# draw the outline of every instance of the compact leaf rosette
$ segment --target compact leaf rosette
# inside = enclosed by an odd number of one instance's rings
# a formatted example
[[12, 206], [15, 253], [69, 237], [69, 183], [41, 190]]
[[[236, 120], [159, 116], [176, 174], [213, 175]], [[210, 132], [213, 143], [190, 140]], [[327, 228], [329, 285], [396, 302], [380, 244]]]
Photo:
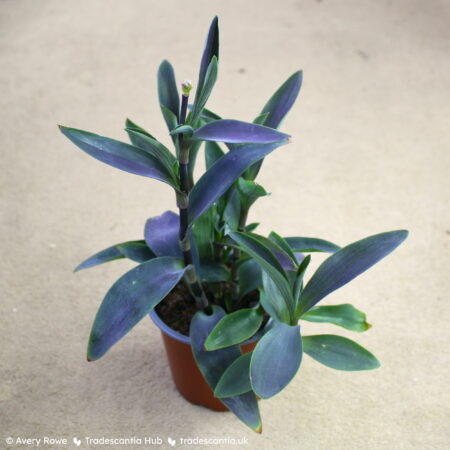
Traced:
[[[191, 348], [198, 367], [215, 395], [243, 422], [257, 432], [262, 430], [257, 398], [270, 398], [286, 387], [298, 371], [304, 353], [325, 365], [338, 370], [353, 371], [374, 369], [380, 366], [375, 356], [352, 340], [332, 334], [303, 336], [299, 321], [326, 322], [358, 332], [368, 330], [365, 314], [349, 304], [317, 307], [320, 301], [368, 269], [391, 252], [404, 241], [408, 233], [402, 230], [381, 233], [342, 247], [323, 239], [307, 237], [283, 237], [273, 232], [266, 236], [255, 233], [258, 223], [246, 223], [249, 211], [254, 202], [268, 193], [255, 180], [265, 157], [288, 142], [289, 136], [277, 129], [296, 100], [302, 83], [302, 72], [296, 72], [288, 78], [267, 102], [252, 123], [222, 118], [205, 107], [217, 79], [219, 54], [218, 20], [216, 16], [210, 27], [201, 61], [194, 99], [190, 102], [191, 83], [186, 81], [177, 87], [173, 68], [168, 61], [163, 61], [157, 74], [159, 104], [174, 146], [174, 153], [137, 124], [127, 119], [125, 129], [131, 143], [126, 143], [81, 130], [60, 126], [61, 132], [82, 150], [97, 159], [118, 169], [164, 182], [174, 190], [178, 212], [167, 211], [145, 223], [144, 238], [116, 244], [92, 256], [79, 265], [76, 271], [125, 257], [139, 264], [116, 281], [107, 293], [94, 320], [88, 344], [88, 360], [96, 360], [103, 355], [179, 285], [186, 287], [186, 307], [194, 305], [196, 311], [190, 322], [189, 333]], [[316, 251], [331, 254], [305, 283], [305, 275], [312, 256]], [[196, 180], [194, 176], [195, 162], [203, 143], [206, 171]], [[253, 351], [242, 355], [240, 344], [258, 334], [262, 335]]]

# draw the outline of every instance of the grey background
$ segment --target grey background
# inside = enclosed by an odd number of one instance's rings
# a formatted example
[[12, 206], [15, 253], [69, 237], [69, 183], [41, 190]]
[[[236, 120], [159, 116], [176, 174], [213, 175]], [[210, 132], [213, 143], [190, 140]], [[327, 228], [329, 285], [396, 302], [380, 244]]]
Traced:
[[[449, 179], [450, 5], [448, 1], [215, 1], [59, 1], [5, 0], [0, 2], [1, 205], [0, 424], [2, 447], [7, 436], [104, 437], [247, 437], [251, 449], [417, 449], [449, 448], [448, 350]], [[362, 336], [344, 330], [304, 323], [304, 333], [331, 332], [354, 338], [377, 355], [383, 368], [372, 372], [351, 374], [332, 371], [305, 357], [300, 374], [282, 394], [261, 404], [264, 431], [261, 437], [246, 429], [228, 413], [218, 414], [185, 402], [172, 385], [158, 330], [146, 319], [102, 359], [89, 365], [85, 359], [86, 343], [93, 317], [108, 287], [133, 264], [123, 260], [73, 275], [72, 270], [85, 257], [116, 242], [142, 238], [145, 219], [175, 207], [173, 194], [166, 185], [112, 169], [84, 155], [57, 131], [57, 122], [124, 140], [123, 123], [128, 116], [169, 144], [156, 99], [156, 70], [164, 57], [175, 65], [177, 80], [191, 78], [195, 83], [204, 37], [211, 18], [220, 16], [221, 52], [219, 80], [208, 105], [224, 117], [252, 120], [272, 93], [294, 70], [304, 69], [304, 82], [300, 98], [281, 128], [292, 136], [292, 142], [268, 157], [258, 180], [273, 195], [257, 202], [249, 219], [263, 222], [260, 232], [322, 237], [344, 245], [371, 234], [401, 228], [410, 229], [410, 238], [382, 263], [327, 299], [327, 304], [350, 302], [367, 313], [373, 328]]]

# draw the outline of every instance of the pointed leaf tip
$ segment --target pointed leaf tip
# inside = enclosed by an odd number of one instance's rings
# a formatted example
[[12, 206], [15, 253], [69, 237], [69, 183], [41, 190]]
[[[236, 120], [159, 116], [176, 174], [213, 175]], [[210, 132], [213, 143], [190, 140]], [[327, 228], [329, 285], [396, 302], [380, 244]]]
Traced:
[[218, 18], [219, 17], [215, 16], [212, 21], [209, 28], [207, 36], [204, 50], [202, 56], [200, 67], [198, 84], [197, 89], [200, 91], [203, 87], [205, 80], [207, 70], [210, 63], [213, 57], [219, 58], [219, 37]]
[[[158, 93], [159, 103], [173, 113], [178, 119], [180, 103], [177, 85], [176, 83], [174, 70], [169, 61], [163, 60], [159, 67], [157, 75]], [[172, 124], [170, 120], [165, 117], [167, 125], [170, 131]]]
[[106, 164], [127, 172], [143, 176], [160, 180], [174, 187], [176, 187], [172, 176], [158, 159], [152, 155], [138, 147], [119, 141], [102, 136], [82, 130], [65, 127], [60, 127], [61, 132], [78, 147], [86, 153], [98, 160]]
[[342, 304], [340, 305], [317, 306], [312, 308], [306, 313], [302, 314], [302, 319], [310, 322], [329, 323], [357, 332], [363, 332], [368, 330], [372, 326], [366, 322], [366, 315], [361, 311], [357, 309], [351, 304]]
[[236, 120], [222, 119], [207, 124], [195, 130], [193, 137], [200, 140], [233, 143], [245, 143], [266, 144], [283, 141], [289, 141], [290, 136], [265, 126], [240, 121]]
[[199, 80], [199, 83], [196, 90], [196, 94], [194, 104], [191, 113], [188, 118], [188, 122], [192, 125], [196, 123], [202, 112], [210, 96], [212, 90], [214, 86], [217, 79], [218, 69], [218, 61], [216, 56], [214, 55], [211, 59], [204, 77], [204, 81], [201, 85]]
[[107, 293], [96, 315], [91, 331], [88, 348], [88, 356], [91, 360], [98, 359], [106, 353], [109, 349], [113, 345], [125, 335], [167, 295], [179, 281], [185, 272], [185, 267], [181, 260], [171, 257], [158, 257], [143, 263], [126, 273], [114, 283]]
[[119, 250], [116, 245], [112, 246], [107, 248], [93, 255], [86, 259], [75, 268], [73, 272], [77, 272], [84, 269], [93, 267], [101, 264], [119, 259], [126, 258]]
[[260, 114], [269, 113], [268, 117], [264, 120], [264, 125], [277, 129], [283, 119], [287, 114], [295, 102], [300, 90], [302, 82], [302, 71], [297, 71], [289, 77], [273, 95], [266, 104]]
[[320, 363], [336, 370], [349, 371], [373, 370], [380, 367], [380, 363], [374, 355], [366, 349], [350, 339], [335, 335], [315, 335], [311, 336], [304, 336], [302, 340], [304, 352]]
[[396, 230], [373, 235], [353, 243], [337, 251], [323, 262], [308, 282], [300, 296], [300, 300], [298, 304], [298, 317], [310, 309], [324, 297], [343, 286], [371, 267], [397, 248], [408, 237], [408, 231], [404, 230]]

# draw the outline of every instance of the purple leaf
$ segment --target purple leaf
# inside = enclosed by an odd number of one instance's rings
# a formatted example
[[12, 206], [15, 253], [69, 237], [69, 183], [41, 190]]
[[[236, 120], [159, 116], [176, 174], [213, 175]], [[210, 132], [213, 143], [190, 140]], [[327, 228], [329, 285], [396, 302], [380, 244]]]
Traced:
[[70, 140], [82, 150], [91, 156], [107, 164], [127, 172], [160, 180], [174, 187], [177, 187], [173, 175], [169, 173], [162, 163], [156, 158], [140, 148], [115, 140], [81, 130], [60, 126], [61, 132]]
[[255, 393], [262, 398], [268, 398], [277, 394], [288, 385], [297, 372], [300, 366], [302, 358], [302, 344], [299, 325], [291, 326], [284, 323], [276, 323], [271, 330], [264, 335], [258, 343], [254, 350], [250, 365], [250, 377], [252, 386]]
[[[165, 59], [161, 64], [158, 70], [158, 90], [159, 104], [171, 111], [178, 119], [179, 111], [179, 96], [173, 68], [171, 64]], [[170, 121], [166, 121], [170, 132], [171, 129], [171, 125]]]
[[78, 265], [74, 270], [75, 272], [92, 267], [111, 261], [125, 258], [124, 253], [120, 252], [116, 245], [107, 248], [91, 256]]
[[287, 141], [270, 144], [262, 145], [249, 144], [241, 147], [237, 150], [226, 154], [218, 160], [210, 169], [205, 172], [195, 185], [189, 196], [189, 222], [191, 223], [205, 211], [229, 188], [245, 169], [257, 161], [266, 156], [278, 147], [287, 143]]
[[268, 115], [262, 123], [266, 126], [277, 129], [281, 122], [293, 105], [299, 93], [302, 82], [302, 72], [298, 71], [288, 78], [269, 100], [260, 113], [263, 114], [268, 113]]
[[[277, 90], [264, 107], [260, 115], [268, 114], [260, 124], [273, 128], [278, 128], [281, 122], [288, 112], [294, 103], [298, 95], [302, 81], [302, 72], [296, 72]], [[249, 168], [244, 175], [245, 179], [254, 180], [258, 174], [264, 160], [261, 160]]]
[[154, 253], [147, 245], [144, 241], [139, 241], [135, 242], [130, 242], [122, 244], [117, 245], [118, 250], [127, 258], [139, 263], [142, 263], [156, 257]]
[[140, 263], [156, 257], [148, 247], [144, 241], [140, 240], [129, 241], [114, 245], [95, 254], [85, 260], [73, 270], [76, 272], [80, 270], [92, 267], [111, 261], [119, 259], [127, 258]]
[[311, 308], [324, 297], [346, 284], [359, 275], [368, 269], [390, 253], [402, 243], [406, 238], [409, 233], [405, 230], [399, 230], [379, 234], [371, 236], [351, 244], [345, 247], [333, 254], [324, 261], [311, 278], [305, 287], [300, 296], [297, 312], [299, 317]]
[[183, 262], [179, 259], [168, 257], [161, 257], [145, 262], [134, 268], [118, 279], [108, 291], [98, 311], [94, 321], [89, 339], [88, 350], [88, 360], [96, 360], [105, 354], [109, 348], [122, 338], [166, 296], [180, 280], [184, 273], [185, 269]]
[[285, 240], [292, 249], [296, 252], [319, 252], [334, 253], [342, 248], [329, 241], [317, 238], [301, 237], [286, 237]]
[[224, 119], [211, 122], [199, 128], [194, 131], [193, 138], [208, 141], [232, 143], [272, 143], [287, 140], [290, 136], [265, 126], [234, 120]]
[[182, 257], [182, 253], [179, 244], [179, 216], [171, 211], [167, 211], [159, 216], [147, 220], [144, 231], [145, 241], [152, 251], [158, 256], [167, 256]]
[[196, 96], [200, 93], [203, 87], [207, 70], [210, 63], [214, 55], [218, 60], [219, 56], [219, 39], [218, 18], [219, 17], [215, 16], [210, 26], [208, 33], [204, 50], [201, 61], [198, 84], [196, 91]]

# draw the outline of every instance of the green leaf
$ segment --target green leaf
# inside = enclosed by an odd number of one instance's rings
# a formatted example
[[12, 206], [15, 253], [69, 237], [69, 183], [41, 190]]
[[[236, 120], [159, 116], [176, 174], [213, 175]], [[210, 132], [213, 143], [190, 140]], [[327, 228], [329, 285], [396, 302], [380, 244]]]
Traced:
[[[74, 270], [74, 272], [99, 265], [108, 262], [119, 259], [125, 258], [125, 256], [118, 248], [116, 244], [112, 246], [107, 248], [91, 256], [78, 265]], [[140, 242], [138, 241], [129, 241], [132, 242]]]
[[[178, 125], [178, 119], [177, 117], [172, 111], [161, 104], [160, 106], [161, 110], [162, 113], [168, 127], [169, 131], [171, 131], [177, 127]], [[172, 139], [175, 140], [177, 136], [172, 136]]]
[[305, 312], [330, 293], [343, 286], [368, 269], [395, 249], [406, 239], [408, 232], [403, 230], [389, 232], [383, 233], [366, 238], [349, 245], [338, 251], [326, 259], [311, 278], [300, 295], [298, 317]]
[[337, 370], [350, 371], [371, 370], [380, 367], [380, 364], [374, 355], [353, 341], [344, 337], [333, 335], [315, 335], [313, 336], [304, 336], [302, 339], [304, 352], [317, 361], [327, 366]]
[[[178, 118], [172, 111], [161, 104], [160, 106], [162, 114], [169, 130], [170, 131], [177, 127], [178, 125]], [[178, 147], [177, 143], [178, 137], [176, 136], [171, 136], [172, 141], [176, 149], [177, 157], [178, 158], [179, 157], [178, 152]]]
[[239, 225], [241, 210], [241, 205], [237, 191], [234, 186], [231, 186], [229, 190], [229, 194], [227, 195], [226, 204], [223, 214], [223, 218], [228, 227], [229, 230], [233, 231], [237, 231]]
[[173, 136], [180, 134], [185, 134], [189, 137], [191, 137], [194, 131], [192, 127], [188, 125], [179, 125], [170, 131], [170, 135]]
[[213, 164], [225, 154], [218, 144], [216, 142], [212, 141], [206, 141], [205, 144], [205, 157], [206, 169], [209, 170]]
[[190, 147], [189, 154], [188, 172], [190, 185], [193, 186], [194, 184], [194, 171], [196, 163], [198, 152], [202, 144], [202, 142], [196, 141], [192, 141], [188, 138], [186, 139], [185, 137], [185, 139]]
[[278, 247], [267, 239], [255, 233], [241, 232], [235, 232], [233, 233], [229, 233], [229, 236], [248, 254], [261, 264], [264, 269], [269, 273], [270, 267], [268, 271], [265, 266], [268, 264], [280, 274], [285, 277], [284, 269], [277, 256], [273, 253], [273, 249]]
[[173, 288], [179, 282], [185, 271], [184, 263], [177, 258], [169, 257], [159, 257], [147, 261], [132, 269], [116, 281], [107, 293], [96, 315], [89, 338], [88, 351], [88, 361], [99, 359], [118, 341], [126, 334], [162, 300]]
[[298, 318], [298, 302], [301, 292], [303, 288], [303, 281], [306, 270], [310, 263], [311, 259], [311, 255], [307, 255], [302, 261], [297, 270], [296, 278], [293, 289], [295, 302], [296, 302], [296, 315]]
[[246, 226], [245, 231], [250, 233], [254, 231], [260, 224], [259, 222], [254, 222], [256, 223], [251, 223]]
[[245, 233], [250, 236], [260, 244], [270, 250], [270, 251], [275, 257], [284, 271], [280, 272], [290, 281], [290, 271], [297, 271], [297, 261], [294, 255], [291, 251], [287, 252], [275, 241], [272, 234], [272, 239], [268, 239], [265, 237], [255, 233]]
[[[128, 130], [132, 130], [138, 132], [147, 136], [155, 140], [157, 139], [153, 136], [147, 131], [129, 119], [127, 117], [125, 124], [125, 129]], [[130, 140], [133, 145], [139, 147], [140, 147], [139, 142], [135, 142], [134, 137], [129, 135]]]
[[363, 332], [369, 329], [372, 326], [366, 322], [366, 315], [361, 311], [357, 309], [351, 304], [343, 304], [339, 305], [335, 305], [314, 307], [304, 314], [302, 315], [301, 319], [311, 322], [327, 323], [331, 323], [353, 331]]
[[267, 273], [263, 271], [262, 274], [262, 282], [263, 288], [260, 294], [260, 302], [264, 309], [274, 320], [288, 324], [293, 323], [292, 312], [290, 312], [290, 303], [286, 301], [284, 297], [277, 286]]
[[[291, 248], [288, 244], [285, 239], [284, 239], [279, 235], [276, 232], [272, 231], [269, 235], [269, 239], [275, 243], [288, 255], [289, 255], [292, 260], [292, 261], [296, 262], [297, 260]], [[294, 265], [293, 269], [297, 268]]]
[[234, 304], [233, 298], [232, 297], [231, 292], [227, 291], [225, 291], [223, 295], [224, 302], [226, 309], [227, 313], [228, 312], [232, 311]]
[[342, 248], [331, 242], [321, 239], [316, 238], [300, 237], [286, 237], [285, 240], [291, 248], [293, 250], [297, 252], [319, 252], [334, 253]]
[[225, 266], [215, 261], [207, 260], [201, 260], [198, 269], [198, 274], [202, 282], [207, 282], [211, 283], [230, 280], [230, 273]]
[[240, 265], [238, 270], [239, 288], [239, 297], [241, 298], [250, 292], [262, 286], [262, 274], [261, 267], [255, 259], [249, 259]]
[[61, 132], [70, 140], [82, 150], [96, 159], [121, 170], [131, 173], [160, 180], [177, 189], [178, 185], [174, 183], [173, 176], [157, 158], [140, 148], [118, 141], [81, 130], [60, 126]]
[[237, 183], [237, 190], [238, 190], [241, 203], [244, 209], [248, 210], [258, 198], [268, 195], [264, 188], [256, 183], [252, 181], [245, 180], [242, 178], [238, 178]]
[[174, 155], [161, 143], [153, 138], [148, 136], [142, 132], [131, 129], [126, 129], [130, 137], [135, 144], [137, 146], [141, 148], [159, 160], [166, 168], [167, 172], [171, 174], [174, 183], [177, 183], [177, 178], [174, 172], [174, 167], [177, 161]]
[[148, 246], [144, 240], [140, 241], [134, 241], [118, 244], [116, 246], [120, 253], [121, 253], [127, 258], [138, 263], [142, 263], [156, 257], [156, 256]]
[[[274, 283], [280, 294], [284, 304], [283, 311], [280, 315], [285, 322], [288, 314], [289, 322], [294, 320], [295, 307], [290, 286], [283, 268], [279, 261], [271, 249], [277, 247], [276, 244], [261, 236], [251, 233], [234, 232], [229, 235], [242, 249], [259, 263], [263, 269]], [[270, 247], [266, 245], [269, 242]], [[264, 275], [263, 282], [264, 284]]]
[[220, 398], [232, 397], [238, 395], [243, 394], [252, 390], [249, 371], [250, 369], [250, 363], [252, 355], [251, 352], [243, 355], [236, 359], [224, 372], [217, 384], [214, 393], [215, 397]]
[[[179, 94], [172, 65], [165, 59], [161, 64], [158, 70], [158, 92], [159, 102], [163, 107], [172, 112], [175, 117], [178, 118], [179, 112]], [[163, 110], [163, 115], [166, 121], [169, 131], [171, 131], [173, 124], [171, 119], [167, 120], [165, 112]]]
[[230, 313], [220, 320], [209, 335], [205, 343], [206, 350], [210, 351], [231, 346], [243, 342], [253, 336], [259, 329], [263, 320], [263, 311], [259, 308], [246, 308]]
[[212, 260], [214, 259], [214, 251], [213, 247], [214, 235], [214, 222], [215, 216], [213, 207], [211, 207], [207, 210], [195, 221], [193, 229], [194, 240], [196, 245], [199, 256], [201, 258]]
[[217, 79], [218, 70], [218, 66], [217, 57], [213, 56], [207, 70], [204, 83], [198, 96], [197, 95], [190, 115], [188, 121], [190, 125], [195, 125], [210, 95], [215, 83]]
[[[222, 308], [214, 305], [210, 316], [199, 310], [192, 319], [190, 327], [190, 338], [192, 350], [197, 365], [211, 389], [214, 391], [220, 378], [225, 371], [241, 354], [239, 347], [235, 346], [213, 351], [205, 351], [204, 346], [206, 339], [214, 327], [225, 314]], [[255, 431], [261, 432], [261, 421], [256, 396], [251, 392], [220, 400], [244, 423]]]
[[268, 112], [261, 114], [254, 119], [253, 122], [253, 123], [261, 125], [264, 125], [264, 123], [269, 114], [269, 112]]
[[[255, 233], [251, 235], [262, 244], [266, 246], [272, 252], [279, 262], [285, 271], [296, 271], [297, 267], [297, 260], [296, 258], [290, 249], [286, 251], [283, 247], [287, 245], [281, 241], [281, 237], [280, 236], [278, 241], [277, 238], [274, 238], [274, 233], [271, 234], [271, 240], [265, 237]], [[281, 246], [279, 243], [281, 242]]]
[[269, 398], [275, 395], [285, 388], [293, 378], [299, 369], [302, 358], [302, 342], [300, 334], [300, 328], [298, 325], [290, 326], [283, 323], [278, 323], [260, 339], [253, 352], [250, 365], [250, 378], [253, 391], [262, 398]]

